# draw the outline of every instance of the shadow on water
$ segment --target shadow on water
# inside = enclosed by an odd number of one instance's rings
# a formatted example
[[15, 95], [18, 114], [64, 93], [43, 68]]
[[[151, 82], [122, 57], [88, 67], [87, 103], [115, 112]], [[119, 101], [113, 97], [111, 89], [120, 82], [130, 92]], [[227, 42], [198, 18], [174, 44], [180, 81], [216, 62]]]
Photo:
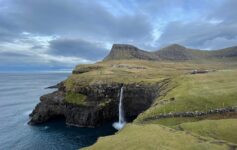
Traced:
[[[99, 127], [93, 128], [78, 127], [70, 126], [65, 124], [65, 119], [59, 118], [55, 118], [46, 123], [34, 126], [32, 126], [32, 129], [39, 133], [39, 129], [43, 138], [45, 138], [44, 134], [47, 135], [51, 135], [50, 139], [44, 139], [46, 140], [44, 144], [48, 142], [47, 149], [78, 149], [89, 146], [95, 143], [99, 137], [115, 134], [114, 133], [118, 131], [112, 127], [112, 122], [109, 122]], [[55, 146], [54, 143], [58, 143]]]
[[[35, 147], [35, 149], [54, 149], [61, 150], [68, 149], [66, 150], [74, 149], [78, 149], [89, 146], [93, 145], [97, 140], [100, 137], [111, 135], [115, 134], [118, 131], [111, 125], [118, 119], [111, 121], [110, 121], [100, 126], [95, 128], [77, 127], [67, 125], [66, 126], [64, 117], [60, 116], [58, 116], [45, 123], [39, 125], [31, 126], [31, 129], [37, 134], [41, 134], [36, 137], [37, 145], [39, 145], [39, 147]], [[128, 117], [130, 118], [125, 118], [128, 123], [133, 121], [136, 117]]]

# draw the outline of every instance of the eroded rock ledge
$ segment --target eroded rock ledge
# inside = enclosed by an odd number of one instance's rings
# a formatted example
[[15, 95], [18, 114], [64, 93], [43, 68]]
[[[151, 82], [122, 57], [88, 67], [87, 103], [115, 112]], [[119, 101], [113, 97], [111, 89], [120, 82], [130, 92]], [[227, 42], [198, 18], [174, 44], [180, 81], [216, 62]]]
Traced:
[[[36, 124], [43, 123], [55, 117], [61, 116], [65, 118], [67, 124], [83, 127], [93, 127], [98, 126], [103, 123], [109, 120], [116, 119], [118, 114], [119, 91], [122, 85], [121, 83], [113, 83], [109, 84], [102, 84], [88, 85], [88, 86], [76, 89], [75, 93], [84, 94], [86, 97], [85, 103], [81, 104], [76, 104], [70, 103], [65, 100], [65, 97], [67, 93], [63, 85], [55, 92], [41, 96], [40, 101], [30, 115], [31, 117], [29, 124]], [[130, 84], [124, 85], [124, 100], [123, 98], [124, 105], [124, 109], [126, 117], [132, 117], [136, 116], [145, 110], [149, 108], [155, 98], [159, 96], [159, 92], [162, 87], [167, 84], [168, 80], [164, 80], [161, 82], [149, 85], [137, 84]]]

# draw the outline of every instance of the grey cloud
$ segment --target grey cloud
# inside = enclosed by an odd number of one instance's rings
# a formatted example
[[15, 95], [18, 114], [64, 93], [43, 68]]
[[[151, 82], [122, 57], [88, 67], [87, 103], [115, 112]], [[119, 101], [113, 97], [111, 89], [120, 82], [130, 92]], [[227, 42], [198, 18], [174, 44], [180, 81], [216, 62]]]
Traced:
[[[77, 59], [73, 61], [68, 61], [76, 58], [74, 57], [64, 57], [60, 60], [56, 59], [56, 57], [51, 57], [50, 55], [46, 55], [34, 53], [28, 53], [10, 52], [0, 52], [0, 59], [1, 61], [0, 66], [0, 70], [2, 69], [6, 69], [10, 66], [14, 67], [11, 69], [17, 68], [22, 66], [24, 68], [33, 69], [35, 69], [30, 67], [40, 67], [42, 70], [45, 66], [45, 68], [50, 68], [59, 67], [63, 68], [67, 67], [72, 68], [77, 64], [80, 63], [84, 63], [83, 60], [79, 59]], [[46, 58], [49, 57], [51, 58]]]
[[18, 33], [18, 29], [17, 28], [11, 20], [5, 18], [5, 16], [3, 16], [3, 13], [2, 15], [0, 11], [0, 40], [3, 41], [11, 41], [19, 37]]
[[44, 49], [45, 47], [41, 45], [35, 45], [31, 47], [32, 50], [39, 49]]
[[[207, 5], [205, 11], [205, 15], [201, 15], [197, 20], [190, 20], [185, 22], [184, 20], [178, 21], [170, 22], [166, 25], [160, 38], [157, 42], [162, 46], [167, 45], [173, 43], [177, 43], [181, 44], [195, 48], [202, 48], [217, 49], [237, 45], [237, 29], [236, 31], [237, 23], [237, 19], [236, 15], [237, 13], [237, 9], [235, 8], [237, 4], [237, 0], [229, 0], [225, 1], [214, 1], [217, 3], [214, 5]], [[212, 20], [217, 21], [216, 23], [211, 22]]]
[[66, 68], [70, 69], [74, 67], [75, 64], [67, 65], [66, 65], [63, 63], [58, 62], [54, 61], [46, 62], [40, 57], [36, 55], [27, 54], [23, 54], [11, 52], [0, 52], [0, 61], [1, 59], [0, 68], [0, 72], [7, 72], [11, 71], [15, 72], [22, 71], [29, 71], [52, 70], [57, 70], [63, 68], [67, 69]]
[[106, 56], [106, 55], [108, 52], [109, 51], [104, 48], [103, 49], [103, 45], [96, 43], [89, 43], [91, 42], [75, 39], [58, 39], [50, 42], [50, 54], [56, 55], [80, 57], [81, 58], [91, 60], [99, 60]]
[[[216, 48], [216, 44], [220, 45], [220, 44], [213, 42], [216, 41], [215, 39], [219, 38], [218, 42], [220, 42], [220, 39], [226, 40], [222, 44], [221, 48], [229, 46], [233, 46], [234, 45], [229, 45], [230, 43], [234, 44], [233, 40], [236, 40], [237, 30], [235, 30], [237, 24], [228, 24], [222, 23], [218, 24], [214, 24], [207, 22], [203, 21], [205, 22], [199, 21], [201, 22], [191, 22], [187, 23], [177, 22], [172, 22], [167, 25], [163, 33], [158, 41], [160, 45], [167, 45], [173, 43], [177, 43], [196, 48], [206, 48], [209, 44], [208, 48]], [[231, 40], [231, 43], [226, 41]], [[213, 41], [212, 42], [208, 43], [209, 41]], [[237, 40], [236, 43], [237, 45]]]
[[204, 14], [208, 13], [209, 10], [211, 10], [215, 9], [218, 5], [218, 0], [211, 0], [213, 1], [207, 0], [197, 0], [199, 1], [191, 0], [148, 0], [150, 1], [144, 0], [140, 0], [136, 2], [139, 3], [139, 9], [143, 8], [142, 9], [143, 11], [149, 14], [152, 18], [167, 21], [177, 20], [181, 17], [190, 17], [189, 19], [191, 20], [192, 18], [190, 16], [194, 17], [196, 15], [197, 17], [197, 14]]
[[[55, 35], [53, 34], [64, 36], [79, 36], [84, 38], [101, 39], [107, 40], [112, 38], [113, 39], [121, 40], [122, 39], [126, 40], [130, 39], [135, 40], [142, 40], [151, 34], [151, 25], [146, 16], [142, 14], [129, 15], [125, 14], [121, 16], [115, 16], [106, 10], [103, 6], [96, 2], [91, 0], [87, 1], [80, 0], [76, 1], [72, 0], [65, 1], [63, 0], [50, 0], [52, 1], [44, 0], [23, 0], [10, 0], [8, 4], [9, 9], [5, 10], [4, 17], [12, 19], [11, 23], [16, 22], [15, 27], [19, 33], [25, 31], [38, 34]], [[6, 28], [5, 23], [6, 23], [3, 19], [0, 23], [0, 27]], [[7, 25], [8, 28], [13, 28], [12, 26]]]
[[[34, 36], [54, 36], [63, 37], [60, 39], [54, 40], [50, 42], [50, 49], [47, 55], [55, 56], [76, 57], [92, 61], [102, 59], [108, 52], [103, 48], [104, 46], [93, 41], [113, 43], [124, 43], [128, 41], [135, 43], [140, 43], [151, 40], [151, 36], [152, 26], [147, 16], [141, 13], [132, 14], [123, 14], [119, 16], [115, 16], [99, 3], [91, 0], [90, 1], [78, 0], [79, 1], [70, 0], [66, 1], [62, 0], [23, 0], [6, 0], [4, 1], [0, 1], [0, 43], [5, 45], [5, 42], [14, 43], [15, 41], [19, 41], [28, 45], [32, 45], [31, 51], [38, 52], [44, 51], [46, 47], [41, 45], [40, 41], [33, 39]], [[38, 63], [30, 58], [33, 57], [14, 57], [9, 55], [5, 57], [4, 61], [9, 62], [15, 62], [12, 60], [16, 59], [23, 64], [28, 58], [29, 62]], [[42, 58], [38, 58], [41, 63], [45, 63]], [[76, 40], [79, 39], [89, 39], [90, 43], [84, 40]], [[29, 35], [21, 34], [24, 32], [29, 32]], [[53, 60], [49, 60], [47, 63], [52, 64]], [[34, 59], [37, 60], [38, 56]], [[67, 39], [68, 36], [71, 39]]]
[[6, 64], [4, 65], [16, 64], [20, 65], [21, 64], [28, 64], [32, 63], [37, 64], [42, 62], [39, 57], [29, 54], [26, 53], [26, 54], [14, 52], [0, 52], [1, 65]]
[[219, 7], [215, 9], [207, 15], [207, 18], [212, 19], [218, 19], [222, 20], [227, 23], [231, 23], [235, 22], [236, 24], [237, 20], [237, 11], [236, 7], [237, 5], [237, 1], [235, 0], [227, 0]]
[[[235, 7], [237, 5], [237, 1], [233, 0], [227, 0], [215, 5], [215, 9], [210, 9], [205, 16], [203, 16], [198, 20], [186, 22], [182, 21], [169, 22], [166, 26], [160, 38], [157, 42], [162, 46], [167, 45], [173, 43], [177, 43], [181, 44], [195, 48], [202, 48], [217, 49], [237, 45], [237, 29], [236, 31], [237, 23], [237, 16], [236, 18], [237, 10]], [[214, 20], [214, 22], [211, 21]]]

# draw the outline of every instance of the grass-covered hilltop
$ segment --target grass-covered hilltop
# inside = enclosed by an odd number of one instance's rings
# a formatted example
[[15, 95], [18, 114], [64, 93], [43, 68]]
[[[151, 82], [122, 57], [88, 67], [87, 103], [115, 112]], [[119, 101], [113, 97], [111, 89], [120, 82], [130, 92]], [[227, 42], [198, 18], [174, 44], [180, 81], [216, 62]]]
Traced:
[[124, 109], [126, 117], [136, 117], [133, 122], [126, 124], [125, 127], [114, 135], [99, 138], [95, 144], [84, 149], [101, 149], [105, 150], [118, 149], [173, 149], [177, 150], [190, 149], [214, 149], [237, 149], [237, 46], [219, 50], [208, 51], [192, 49], [175, 44], [166, 47], [154, 52], [150, 52], [142, 50], [130, 45], [114, 44], [110, 53], [103, 61], [93, 64], [76, 66], [71, 76], [66, 80], [59, 84], [59, 90], [55, 92], [41, 97], [41, 101], [36, 107], [31, 115], [32, 117], [30, 123], [42, 123], [56, 116], [60, 116], [65, 117], [66, 123], [80, 126], [93, 127], [110, 120], [118, 117], [118, 94], [122, 85], [124, 88]]

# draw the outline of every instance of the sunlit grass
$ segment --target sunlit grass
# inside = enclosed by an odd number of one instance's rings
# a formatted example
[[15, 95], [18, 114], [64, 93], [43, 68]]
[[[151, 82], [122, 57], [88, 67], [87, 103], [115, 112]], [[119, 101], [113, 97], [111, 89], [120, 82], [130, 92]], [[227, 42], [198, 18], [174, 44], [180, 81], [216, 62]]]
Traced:
[[85, 99], [86, 101], [86, 96], [82, 94], [79, 93], [67, 92], [65, 96], [65, 101], [69, 103], [80, 105], [85, 105], [86, 103]]
[[176, 129], [188, 131], [199, 134], [200, 135], [210, 137], [221, 140], [224, 140], [235, 143], [237, 144], [237, 119], [223, 119], [219, 120], [206, 120], [195, 122], [182, 123], [182, 124], [175, 126]]
[[194, 136], [185, 132], [181, 131], [174, 130], [166, 127], [162, 127], [157, 125], [141, 125], [127, 124], [125, 128], [120, 131], [115, 135], [105, 137], [101, 137], [95, 144], [90, 147], [84, 149], [99, 150], [97, 149], [110, 150], [119, 150], [132, 149], [141, 150], [139, 149], [146, 150], [168, 149], [183, 150], [189, 150], [193, 149], [198, 150], [216, 150], [221, 149], [219, 150], [229, 149], [227, 145], [223, 143], [221, 144], [216, 144], [219, 142], [210, 138], [206, 138], [198, 136]]
[[[207, 111], [211, 109], [221, 108], [231, 106], [237, 106], [237, 70], [219, 70], [219, 71], [207, 73], [207, 74], [186, 75], [176, 78], [177, 85], [174, 89], [167, 93], [167, 95], [160, 97], [156, 100], [157, 105], [155, 105], [145, 112], [138, 117], [137, 121], [142, 121], [143, 119], [158, 115], [162, 113], [176, 112], [197, 111]], [[161, 104], [159, 102], [165, 99], [168, 100], [172, 98], [176, 100]]]

